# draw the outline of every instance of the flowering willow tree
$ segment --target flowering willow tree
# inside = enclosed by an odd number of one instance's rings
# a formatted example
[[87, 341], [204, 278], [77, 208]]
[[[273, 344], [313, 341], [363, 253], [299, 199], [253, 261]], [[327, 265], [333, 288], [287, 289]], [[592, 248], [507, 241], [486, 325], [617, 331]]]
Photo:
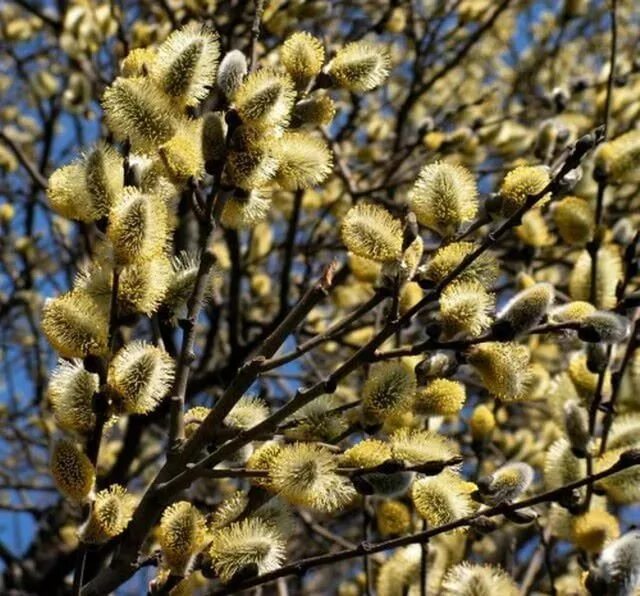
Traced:
[[640, 498], [640, 291], [638, 287], [640, 203], [640, 62], [637, 51], [640, 17], [634, 0], [281, 1], [187, 0], [51, 1], [9, 0], [0, 7], [0, 347], [3, 364], [0, 507], [13, 530], [0, 533], [3, 593], [15, 594], [330, 594], [349, 596], [537, 594], [633, 596], [640, 590], [640, 531], [634, 529]]

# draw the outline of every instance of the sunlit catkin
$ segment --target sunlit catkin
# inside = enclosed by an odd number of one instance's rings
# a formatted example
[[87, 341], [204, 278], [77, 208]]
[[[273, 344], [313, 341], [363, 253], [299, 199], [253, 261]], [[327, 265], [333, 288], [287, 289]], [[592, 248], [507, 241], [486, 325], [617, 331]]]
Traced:
[[222, 224], [227, 228], [237, 230], [241, 229], [252, 228], [266, 219], [271, 209], [271, 200], [261, 191], [255, 190], [248, 193], [237, 193], [233, 196], [228, 198], [222, 210], [221, 219]]
[[505, 502], [512, 502], [526, 491], [533, 480], [534, 475], [534, 471], [528, 464], [521, 462], [517, 462], [504, 465], [488, 477], [478, 482], [478, 486], [485, 502], [494, 505]]
[[620, 534], [620, 530], [618, 522], [616, 518], [605, 510], [591, 510], [580, 515], [572, 520], [571, 531], [571, 538], [573, 543], [579, 548], [589, 553], [595, 553], [600, 552], [607, 543], [618, 538]]
[[419, 223], [437, 232], [443, 236], [449, 236], [457, 231], [462, 224], [473, 219], [476, 215], [478, 209], [477, 188], [473, 175], [464, 167], [443, 162], [437, 162], [424, 166], [409, 195], [409, 204], [411, 209], [416, 215]]
[[526, 332], [541, 322], [546, 315], [554, 300], [554, 289], [552, 285], [547, 283], [538, 283], [516, 294], [505, 306], [499, 314], [496, 323], [506, 330], [511, 335], [517, 335]]
[[471, 348], [468, 352], [468, 361], [473, 366], [480, 376], [484, 385], [491, 394], [500, 399], [508, 401], [520, 399], [525, 393], [530, 376], [528, 368], [530, 356], [529, 350], [525, 346], [512, 343], [487, 342]]
[[136, 498], [132, 495], [122, 486], [115, 484], [97, 493], [93, 502], [89, 518], [86, 524], [81, 530], [82, 540], [89, 543], [102, 543], [122, 533], [130, 522], [136, 503]]
[[107, 235], [112, 244], [116, 261], [120, 265], [126, 265], [136, 261], [147, 260], [161, 254], [164, 250], [169, 231], [168, 224], [168, 215], [165, 203], [156, 194], [144, 194], [135, 188], [127, 187], [122, 196], [116, 203], [111, 211]]
[[127, 345], [118, 352], [112, 361], [109, 373], [109, 384], [121, 400], [124, 409], [129, 413], [144, 414], [154, 410], [170, 389], [174, 374], [174, 361], [164, 350], [141, 341], [137, 341]]
[[308, 188], [324, 181], [331, 172], [332, 164], [331, 152], [325, 142], [309, 134], [297, 132], [287, 132], [274, 142], [272, 149], [278, 165], [275, 176], [275, 180], [283, 189], [292, 190]]
[[475, 484], [464, 481], [459, 474], [449, 469], [445, 469], [435, 476], [419, 478], [414, 482], [411, 488], [411, 498], [418, 513], [427, 523], [431, 528], [446, 524], [471, 514], [477, 506], [471, 497], [471, 493], [476, 489]]
[[67, 361], [61, 360], [58, 366], [51, 375], [48, 390], [48, 397], [52, 405], [56, 422], [61, 429], [81, 433], [85, 433], [91, 430], [95, 423], [95, 415], [93, 411], [93, 397], [99, 386], [99, 380], [98, 375], [86, 371], [80, 361]]
[[593, 209], [588, 201], [579, 197], [571, 196], [562, 199], [555, 204], [552, 211], [553, 219], [560, 235], [563, 241], [568, 244], [577, 245], [583, 245], [590, 240], [593, 233], [594, 225], [594, 216]]
[[389, 212], [380, 206], [364, 203], [359, 203], [348, 211], [342, 221], [341, 232], [343, 242], [350, 251], [358, 256], [381, 262], [392, 261], [401, 257], [402, 245], [402, 227], [400, 221], [391, 216]]
[[76, 504], [86, 501], [93, 490], [95, 482], [95, 469], [88, 457], [71, 441], [66, 439], [60, 439], [53, 447], [50, 463], [50, 472], [56, 486], [63, 496]]
[[321, 95], [317, 93], [309, 97], [297, 102], [293, 109], [291, 125], [297, 127], [306, 125], [311, 126], [319, 126], [328, 124], [332, 121], [336, 111], [336, 106], [332, 99], [327, 95]]
[[458, 449], [455, 443], [446, 437], [431, 431], [402, 428], [391, 435], [390, 440], [393, 458], [403, 461], [407, 465], [417, 465], [433, 461], [445, 461], [458, 455]]
[[565, 404], [563, 409], [564, 415], [564, 426], [567, 437], [574, 451], [578, 455], [585, 455], [590, 439], [590, 435], [588, 425], [588, 418], [587, 411], [575, 400], [568, 400]]
[[327, 70], [337, 86], [356, 92], [364, 92], [369, 91], [380, 85], [387, 78], [390, 67], [390, 60], [389, 55], [385, 47], [372, 44], [365, 41], [351, 42], [340, 49], [328, 65]]
[[283, 447], [273, 460], [269, 473], [271, 482], [275, 490], [287, 501], [293, 504], [308, 507], [325, 512], [333, 512], [339, 510], [350, 502], [355, 495], [355, 491], [348, 478], [337, 473], [337, 462], [333, 455], [325, 448], [314, 444], [296, 443]]
[[386, 500], [380, 502], [376, 509], [376, 522], [378, 531], [382, 537], [397, 536], [402, 535], [409, 532], [411, 528], [411, 511], [402, 501], [396, 500]]
[[98, 215], [90, 200], [86, 186], [84, 166], [78, 162], [73, 162], [54, 171], [48, 180], [47, 197], [53, 210], [61, 216], [71, 219], [88, 222], [96, 220]]
[[106, 145], [99, 145], [94, 149], [86, 154], [83, 159], [85, 174], [85, 183], [91, 205], [91, 208], [97, 219], [107, 216], [111, 206], [120, 195], [123, 189], [124, 177], [122, 156], [114, 149]]
[[228, 583], [236, 576], [240, 576], [247, 573], [254, 575], [267, 573], [280, 567], [285, 558], [286, 552], [286, 544], [280, 532], [270, 523], [255, 517], [233, 523], [212, 533], [210, 546], [208, 552], [215, 570], [222, 582]]
[[550, 179], [548, 169], [542, 166], [521, 166], [509, 172], [504, 179], [500, 188], [499, 195], [500, 204], [499, 209], [500, 214], [504, 217], [509, 217], [524, 205], [528, 198], [539, 195], [549, 184]]
[[262, 127], [285, 125], [288, 121], [295, 97], [294, 83], [288, 75], [278, 73], [268, 69], [262, 69], [249, 74], [234, 95], [234, 103], [243, 122]]
[[217, 74], [217, 85], [227, 98], [231, 99], [240, 86], [248, 71], [248, 66], [246, 57], [241, 51], [236, 49], [231, 51], [226, 54], [220, 63]]
[[440, 296], [439, 304], [440, 308], [440, 319], [443, 326], [443, 330], [447, 336], [453, 336], [462, 333], [475, 337], [479, 335], [490, 326], [492, 319], [491, 314], [494, 308], [495, 302], [494, 296], [488, 293], [479, 281], [470, 280], [454, 282], [446, 286]]
[[160, 521], [158, 537], [162, 552], [163, 560], [167, 567], [174, 573], [178, 575], [184, 575], [189, 568], [193, 558], [203, 547], [206, 539], [206, 525], [205, 518], [194, 505], [187, 501], [180, 501], [168, 507], [164, 511]]
[[601, 145], [596, 155], [595, 162], [595, 172], [605, 178], [608, 183], [617, 184], [628, 182], [637, 182], [639, 178], [637, 171], [640, 164], [640, 130], [635, 129]]
[[302, 92], [307, 86], [313, 77], [319, 73], [324, 63], [324, 49], [321, 42], [317, 38], [306, 32], [296, 32], [286, 39], [281, 48], [280, 58], [285, 68], [294, 81], [297, 89]]
[[[474, 251], [474, 245], [469, 242], [455, 242], [438, 249], [424, 267], [424, 276], [433, 282], [441, 283], [452, 274], [468, 255]], [[498, 265], [495, 257], [485, 252], [480, 255], [457, 275], [456, 281], [474, 281], [480, 283], [485, 287], [490, 287], [496, 280], [498, 276]]]
[[475, 441], [483, 441], [490, 437], [491, 434], [496, 425], [495, 417], [490, 408], [483, 404], [479, 404], [474, 409], [469, 420], [469, 426], [472, 437]]
[[171, 103], [147, 78], [118, 78], [105, 92], [102, 102], [108, 126], [118, 140], [122, 141], [129, 139], [134, 149], [142, 151], [148, 150], [153, 151], [158, 145], [167, 141], [175, 133], [177, 126]]
[[56, 351], [62, 356], [68, 358], [81, 358], [90, 354], [97, 355], [104, 354], [107, 349], [108, 315], [88, 294], [82, 291], [75, 290], [46, 301], [44, 306], [42, 320], [42, 328], [47, 338]]
[[443, 378], [431, 380], [425, 388], [418, 389], [414, 402], [414, 408], [418, 413], [430, 416], [448, 416], [457, 414], [462, 408], [466, 397], [465, 386], [461, 382]]
[[158, 148], [158, 152], [171, 180], [176, 184], [184, 183], [191, 178], [198, 180], [203, 176], [205, 164], [202, 143], [202, 120], [185, 120], [182, 125], [174, 136]]
[[602, 342], [608, 344], [613, 344], [623, 342], [628, 336], [630, 332], [630, 323], [627, 318], [612, 312], [606, 311], [596, 311], [584, 317], [581, 322], [582, 324], [578, 333], [579, 338], [584, 341], [593, 342]]
[[442, 584], [442, 596], [491, 596], [498, 593], [502, 596], [518, 596], [520, 592], [518, 587], [507, 573], [500, 568], [488, 565], [472, 564], [465, 562], [452, 567], [447, 573]]
[[193, 23], [173, 32], [159, 47], [151, 71], [151, 76], [168, 96], [187, 105], [197, 105], [207, 94], [210, 86], [214, 83], [217, 63], [219, 55], [219, 46], [217, 36], [210, 31]]
[[416, 377], [411, 365], [401, 360], [376, 363], [372, 366], [362, 390], [362, 406], [365, 422], [383, 421], [388, 415], [406, 410], [410, 407], [416, 391]]
[[[596, 272], [595, 307], [603, 309], [611, 309], [617, 304], [616, 291], [618, 283], [623, 278], [622, 262], [618, 249], [611, 245], [604, 245], [599, 250], [597, 254], [598, 263]], [[572, 299], [590, 301], [591, 291], [591, 282], [592, 260], [590, 254], [585, 250], [579, 256], [570, 275], [569, 282], [569, 293]]]

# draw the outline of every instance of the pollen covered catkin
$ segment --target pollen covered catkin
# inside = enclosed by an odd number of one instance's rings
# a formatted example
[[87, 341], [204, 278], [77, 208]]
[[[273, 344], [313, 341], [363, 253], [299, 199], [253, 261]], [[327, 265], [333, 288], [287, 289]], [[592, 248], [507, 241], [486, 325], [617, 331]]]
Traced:
[[93, 490], [95, 482], [95, 469], [88, 457], [71, 441], [66, 439], [61, 439], [54, 444], [50, 462], [50, 472], [56, 486], [63, 495], [73, 503], [81, 503], [87, 500]]
[[390, 67], [390, 57], [385, 47], [372, 44], [365, 41], [360, 41], [348, 44], [340, 49], [327, 66], [327, 71], [337, 86], [355, 92], [364, 92], [369, 91], [380, 85], [387, 78]]
[[178, 575], [184, 575], [188, 570], [195, 554], [204, 547], [207, 535], [205, 518], [194, 505], [186, 501], [180, 501], [168, 507], [163, 512], [159, 528], [159, 541], [162, 551], [163, 561], [172, 572]]
[[390, 213], [380, 206], [366, 203], [359, 203], [348, 211], [342, 222], [341, 229], [342, 240], [349, 250], [358, 256], [380, 262], [392, 261], [400, 257], [402, 249], [402, 227], [400, 221], [392, 217]]

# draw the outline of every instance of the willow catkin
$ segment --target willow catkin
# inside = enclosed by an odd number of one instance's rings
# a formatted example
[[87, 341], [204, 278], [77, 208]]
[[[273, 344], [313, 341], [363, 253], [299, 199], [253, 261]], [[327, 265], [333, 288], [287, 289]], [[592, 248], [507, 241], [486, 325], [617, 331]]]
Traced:
[[519, 589], [509, 575], [502, 569], [495, 566], [474, 564], [463, 562], [451, 568], [447, 573], [442, 584], [442, 596], [491, 596], [498, 593], [502, 596], [518, 596]]
[[138, 341], [127, 345], [118, 352], [113, 359], [109, 373], [109, 384], [122, 403], [123, 409], [129, 413], [144, 414], [149, 412], [156, 408], [170, 389], [174, 376], [174, 361], [165, 351], [160, 348], [144, 342]]
[[99, 387], [99, 380], [98, 375], [88, 372], [79, 360], [71, 361], [61, 360], [51, 375], [48, 390], [48, 397], [52, 405], [56, 422], [61, 429], [81, 433], [85, 433], [91, 430], [95, 423], [95, 415], [93, 409], [93, 398]]
[[363, 414], [366, 421], [383, 421], [386, 416], [408, 409], [411, 405], [416, 392], [416, 376], [411, 366], [406, 362], [400, 360], [376, 363], [372, 366], [362, 391], [362, 402]]
[[171, 138], [177, 129], [177, 122], [171, 102], [144, 76], [134, 78], [118, 78], [105, 92], [102, 101], [107, 124], [117, 139], [123, 141], [128, 138], [135, 150], [150, 151]]
[[269, 474], [271, 485], [285, 500], [293, 504], [304, 506], [328, 513], [339, 510], [348, 504], [355, 495], [355, 490], [347, 478], [337, 473], [337, 462], [334, 456], [325, 448], [317, 445], [304, 443], [297, 443], [283, 446], [271, 463]]
[[332, 158], [330, 150], [325, 142], [309, 134], [298, 132], [286, 132], [273, 143], [273, 153], [277, 163], [277, 169], [275, 175], [275, 180], [283, 189], [292, 190], [308, 188], [324, 181], [332, 171]]
[[478, 209], [477, 188], [473, 175], [464, 167], [443, 162], [436, 162], [423, 167], [409, 195], [409, 206], [416, 215], [419, 223], [437, 232], [443, 236], [449, 236], [457, 231], [463, 223], [470, 221], [475, 217]]
[[463, 281], [454, 282], [446, 286], [440, 295], [439, 306], [439, 311], [444, 333], [448, 336], [454, 336], [460, 333], [468, 334], [473, 337], [478, 336], [491, 325], [495, 299], [493, 295], [487, 292], [483, 285], [478, 281], [473, 280]]
[[620, 533], [620, 529], [617, 519], [611, 514], [603, 510], [590, 510], [578, 516], [572, 520], [571, 529], [571, 540], [577, 547], [589, 553], [597, 553], [601, 551], [605, 545], [619, 537]]
[[153, 62], [150, 75], [157, 82], [159, 87], [171, 98], [179, 101], [186, 105], [196, 105], [208, 95], [209, 88], [214, 82], [219, 53], [219, 42], [216, 34], [197, 24], [192, 23], [173, 33], [158, 47], [156, 58]]
[[287, 38], [283, 44], [281, 50], [280, 58], [285, 68], [295, 83], [296, 87], [299, 91], [303, 91], [307, 86], [313, 77], [320, 73], [324, 62], [324, 49], [321, 42], [317, 38], [306, 32], [296, 32]]
[[252, 125], [261, 127], [282, 126], [288, 123], [295, 96], [294, 84], [289, 76], [267, 69], [261, 69], [248, 75], [236, 92], [233, 99], [239, 114], [243, 121]]
[[90, 355], [102, 355], [107, 351], [108, 315], [88, 293], [80, 290], [75, 290], [48, 300], [44, 305], [42, 320], [42, 328], [45, 335], [56, 351], [62, 356], [68, 358], [80, 358]]
[[[617, 247], [610, 245], [600, 246], [596, 257], [598, 262], [596, 273], [595, 306], [602, 309], [609, 309], [614, 308], [617, 302], [616, 295], [616, 288], [623, 276], [622, 261]], [[591, 280], [592, 260], [590, 254], [585, 250], [580, 255], [576, 261], [569, 279], [569, 294], [573, 300], [591, 301]]]
[[605, 178], [609, 184], [620, 184], [626, 182], [637, 182], [639, 178], [637, 172], [640, 161], [640, 130], [632, 130], [602, 144], [597, 151], [595, 159], [595, 172]]
[[[543, 166], [521, 166], [509, 172], [504, 179], [499, 192], [499, 212], [504, 217], [509, 217], [524, 205], [528, 197], [537, 196], [546, 188], [550, 181], [549, 173], [547, 168]], [[538, 203], [539, 206], [547, 197], [543, 197]]]
[[381, 262], [391, 261], [400, 258], [402, 249], [402, 227], [400, 221], [392, 217], [390, 213], [380, 206], [364, 203], [359, 203], [348, 211], [342, 221], [341, 232], [343, 242], [350, 251], [358, 256]]
[[387, 78], [390, 67], [390, 58], [385, 46], [375, 45], [365, 41], [351, 42], [339, 50], [336, 55], [328, 64], [327, 71], [337, 86], [356, 92], [364, 92], [369, 91], [380, 85]]
[[136, 498], [120, 485], [115, 484], [97, 493], [91, 508], [90, 515], [85, 525], [81, 530], [82, 540], [89, 543], [103, 543], [120, 534], [125, 530], [131, 519], [136, 503]]
[[88, 499], [93, 490], [95, 482], [95, 468], [89, 459], [71, 440], [61, 439], [56, 442], [53, 447], [50, 462], [50, 473], [57, 488], [66, 498], [75, 503], [81, 503]]
[[187, 501], [179, 501], [165, 509], [160, 520], [159, 531], [159, 541], [162, 551], [163, 561], [174, 574], [183, 575], [189, 568], [195, 555], [204, 547], [207, 535], [205, 518], [194, 505]]
[[445, 416], [454, 415], [460, 412], [466, 398], [466, 393], [465, 386], [461, 382], [443, 378], [438, 378], [429, 382], [427, 386], [418, 390], [414, 402], [414, 408], [418, 413], [429, 416]]
[[248, 65], [246, 57], [240, 50], [234, 49], [227, 53], [221, 61], [218, 69], [216, 82], [219, 88], [229, 100], [231, 99], [241, 85], [248, 71]]

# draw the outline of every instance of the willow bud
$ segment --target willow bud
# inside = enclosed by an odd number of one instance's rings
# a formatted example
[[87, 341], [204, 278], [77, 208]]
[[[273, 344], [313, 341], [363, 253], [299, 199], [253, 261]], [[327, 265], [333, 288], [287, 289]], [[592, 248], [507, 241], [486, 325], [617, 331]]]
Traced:
[[239, 50], [232, 50], [226, 54], [220, 63], [217, 75], [217, 85], [227, 98], [231, 99], [239, 88], [243, 81], [248, 71], [248, 66], [246, 56]]

